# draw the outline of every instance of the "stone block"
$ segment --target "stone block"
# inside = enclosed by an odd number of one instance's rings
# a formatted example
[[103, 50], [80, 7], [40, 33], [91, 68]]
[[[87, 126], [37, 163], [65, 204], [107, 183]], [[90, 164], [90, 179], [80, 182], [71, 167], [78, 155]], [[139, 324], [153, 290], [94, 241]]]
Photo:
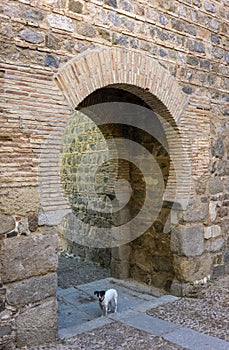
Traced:
[[129, 256], [130, 256], [131, 249], [130, 245], [124, 245], [122, 246], [113, 248], [112, 251], [112, 257], [117, 260], [121, 261], [125, 260], [129, 260]]
[[0, 338], [1, 338], [6, 335], [10, 334], [12, 332], [12, 328], [11, 325], [1, 325], [0, 328]]
[[213, 273], [212, 278], [215, 279], [216, 279], [225, 275], [226, 269], [225, 270], [225, 265], [217, 265], [219, 266], [215, 266], [213, 270]]
[[211, 178], [209, 182], [209, 190], [211, 194], [215, 194], [219, 193], [223, 191], [223, 185], [221, 179], [217, 177], [213, 178]]
[[207, 239], [213, 238], [217, 237], [221, 235], [221, 227], [218, 225], [212, 225], [214, 226], [205, 227], [204, 230], [204, 238]]
[[13, 217], [9, 215], [1, 214], [0, 212], [0, 234], [3, 234], [13, 230], [15, 227], [15, 221]]
[[51, 298], [42, 303], [36, 305], [32, 305], [31, 307], [26, 309], [16, 317], [17, 339], [16, 339], [18, 347], [39, 345], [45, 342], [52, 342], [56, 340], [57, 334], [57, 302], [55, 298]]
[[225, 241], [224, 238], [220, 237], [216, 237], [215, 239], [211, 239], [207, 241], [206, 240], [205, 248], [206, 246], [206, 251], [212, 252], [216, 252], [220, 250], [221, 250], [224, 245]]
[[28, 213], [34, 212], [38, 212], [38, 210], [40, 203], [39, 193], [35, 187], [23, 187], [25, 188], [12, 189], [8, 189], [6, 193], [3, 189], [0, 193], [0, 210], [4, 211], [4, 213], [9, 214], [16, 213], [19, 217], [19, 215], [27, 217]]
[[58, 264], [57, 247], [57, 234], [38, 234], [26, 237], [16, 237], [9, 239], [4, 239], [2, 242], [2, 246], [1, 253], [2, 261], [1, 274], [3, 283], [7, 283], [26, 279], [27, 278], [46, 274], [49, 272], [55, 272]]
[[48, 15], [48, 21], [51, 27], [64, 30], [69, 32], [73, 32], [74, 31], [74, 27], [72, 19], [62, 15], [55, 14], [52, 14]]
[[112, 259], [111, 262], [111, 274], [114, 278], [121, 279], [125, 279], [129, 277], [129, 271], [130, 267], [129, 262], [124, 262], [122, 261], [121, 263], [114, 259]]
[[30, 43], [37, 44], [42, 43], [44, 40], [44, 38], [38, 33], [34, 31], [27, 29], [25, 29], [21, 31], [20, 34], [19, 33], [21, 39], [25, 40], [25, 41]]
[[198, 256], [202, 254], [204, 250], [204, 236], [203, 229], [202, 225], [193, 225], [191, 226], [184, 226], [179, 227], [176, 229], [172, 230], [171, 237], [171, 249], [173, 253], [182, 254], [182, 255], [191, 256]]
[[82, 14], [83, 10], [83, 5], [80, 1], [70, 0], [69, 1], [69, 2], [68, 6], [69, 10], [73, 12]]
[[7, 302], [12, 305], [25, 305], [30, 303], [34, 303], [38, 301], [43, 300], [55, 295], [57, 287], [57, 277], [56, 273], [52, 273], [47, 275], [35, 277], [22, 281], [13, 283], [8, 285], [7, 290]]
[[201, 203], [201, 204], [194, 208], [189, 208], [184, 214], [184, 221], [189, 222], [202, 222], [207, 218], [208, 212], [208, 204], [206, 203]]
[[76, 26], [76, 31], [81, 35], [89, 37], [95, 37], [97, 33], [96, 29], [92, 25], [87, 23], [82, 22], [80, 23]]
[[200, 280], [209, 275], [211, 275], [212, 265], [212, 260], [211, 255], [207, 253], [199, 257], [191, 258], [183, 257], [174, 255], [174, 269], [176, 277], [180, 282], [193, 282], [197, 280]]

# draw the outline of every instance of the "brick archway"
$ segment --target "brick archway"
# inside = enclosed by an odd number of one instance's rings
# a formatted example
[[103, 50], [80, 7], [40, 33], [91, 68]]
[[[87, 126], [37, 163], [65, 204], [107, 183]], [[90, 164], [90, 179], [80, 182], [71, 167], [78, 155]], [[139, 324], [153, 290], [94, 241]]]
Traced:
[[163, 66], [151, 57], [134, 51], [128, 51], [123, 49], [113, 48], [105, 49], [94, 50], [74, 58], [67, 63], [55, 76], [55, 80], [58, 86], [73, 109], [85, 98], [94, 91], [105, 86], [121, 84], [131, 85], [142, 89], [149, 93], [151, 100], [151, 106], [155, 112], [168, 119], [168, 113], [178, 125], [184, 109], [187, 105], [188, 99], [175, 79]]
[[[179, 163], [176, 170], [180, 179], [182, 179], [177, 187], [176, 180], [176, 175], [174, 169], [171, 169], [168, 183], [164, 199], [173, 202], [175, 201], [180, 203], [182, 207], [185, 207], [190, 193], [186, 193], [186, 189], [190, 187], [190, 167], [189, 160], [183, 158], [184, 152], [188, 156], [190, 153], [188, 136], [183, 142], [183, 136], [189, 128], [190, 124], [186, 117], [184, 124], [183, 113], [188, 104], [188, 97], [183, 93], [181, 88], [175, 79], [165, 68], [152, 58], [134, 51], [128, 51], [123, 49], [111, 48], [104, 48], [99, 50], [93, 50], [76, 57], [71, 60], [64, 65], [55, 76], [54, 79], [60, 91], [68, 102], [70, 109], [74, 110], [86, 97], [98, 89], [111, 86], [116, 87], [132, 92], [146, 102], [154, 112], [158, 115], [167, 135], [170, 151], [173, 155], [173, 162], [176, 166], [176, 161]], [[66, 213], [70, 210], [69, 204], [63, 193], [60, 183], [60, 179], [56, 173], [56, 168], [53, 163], [56, 158], [56, 165], [58, 168], [58, 154], [60, 147], [63, 131], [69, 116], [66, 115], [58, 129], [53, 129], [40, 158], [40, 163], [44, 163], [48, 164], [52, 155], [52, 169], [48, 168], [47, 171], [53, 178], [52, 185], [52, 191], [58, 193], [59, 201], [63, 209], [58, 215], [52, 210], [53, 205], [45, 198], [49, 198], [48, 188], [42, 188], [43, 176], [46, 176], [44, 170], [39, 174], [41, 198], [41, 206], [44, 215], [41, 215], [41, 222], [47, 222], [52, 225], [58, 224]], [[179, 136], [179, 143], [177, 137], [171, 134], [171, 127]]]
[[[184, 210], [188, 202], [190, 194], [192, 190], [190, 180], [191, 180], [190, 171], [191, 166], [189, 160], [190, 151], [189, 146], [189, 140], [186, 133], [192, 120], [183, 120], [184, 112], [187, 108], [189, 100], [188, 96], [183, 93], [181, 88], [173, 76], [162, 65], [152, 58], [134, 51], [128, 51], [123, 49], [111, 48], [105, 48], [100, 50], [93, 50], [74, 58], [64, 65], [55, 76], [54, 80], [67, 101], [70, 109], [75, 110], [79, 104], [96, 91], [102, 88], [111, 87], [125, 90], [139, 97], [146, 102], [158, 117], [165, 132], [168, 143], [169, 149], [172, 155], [172, 166], [170, 170], [169, 178], [164, 195], [164, 201], [170, 202], [170, 208], [177, 210], [177, 202], [180, 209]], [[56, 192], [61, 194], [58, 199], [66, 209], [58, 213], [58, 209], [54, 214], [49, 208], [49, 204], [42, 202], [42, 208], [53, 226], [59, 224], [66, 213], [71, 212], [71, 207], [60, 185], [60, 178], [57, 182], [52, 184], [52, 191], [56, 186]], [[50, 147], [53, 158], [58, 160], [57, 155], [60, 149], [62, 135], [69, 116], [66, 117], [57, 131], [53, 130], [51, 144], [59, 145], [59, 149]], [[116, 277], [128, 277], [122, 275], [121, 270], [117, 265], [114, 267]], [[116, 257], [122, 255], [122, 251], [116, 252]], [[183, 139], [183, 133], [187, 136]], [[51, 157], [49, 151], [47, 157]], [[40, 175], [40, 183], [42, 183], [42, 179]], [[176, 178], [180, 179], [177, 184]]]

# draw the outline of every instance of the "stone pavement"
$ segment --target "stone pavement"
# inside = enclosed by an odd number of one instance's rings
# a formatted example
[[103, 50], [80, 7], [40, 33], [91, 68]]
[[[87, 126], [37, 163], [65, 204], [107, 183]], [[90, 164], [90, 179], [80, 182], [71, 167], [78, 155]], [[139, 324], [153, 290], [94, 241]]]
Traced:
[[[89, 332], [97, 328], [101, 327], [114, 321], [118, 321], [124, 324], [157, 336], [190, 350], [229, 350], [229, 343], [221, 339], [204, 334], [171, 322], [165, 321], [159, 318], [149, 316], [145, 314], [146, 310], [171, 302], [178, 298], [170, 295], [162, 295], [155, 290], [157, 297], [144, 293], [144, 290], [140, 290], [138, 283], [126, 282], [110, 278], [105, 279], [85, 284], [79, 285], [66, 289], [58, 288], [58, 296], [59, 308], [58, 313], [59, 339], [67, 339], [84, 332]], [[111, 313], [106, 317], [101, 317], [101, 311], [97, 299], [94, 295], [94, 290], [105, 290], [111, 288], [116, 288], [119, 294], [118, 313]]]

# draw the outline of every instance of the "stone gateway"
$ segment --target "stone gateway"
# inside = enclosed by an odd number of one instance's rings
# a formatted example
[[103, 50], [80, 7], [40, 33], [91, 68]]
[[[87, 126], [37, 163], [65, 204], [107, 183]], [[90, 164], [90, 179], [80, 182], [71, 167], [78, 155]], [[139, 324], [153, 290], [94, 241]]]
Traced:
[[0, 122], [0, 158], [1, 162], [0, 199], [0, 348], [9, 349], [54, 341], [57, 336], [57, 285], [58, 247], [70, 250], [82, 257], [110, 267], [112, 276], [121, 279], [131, 279], [166, 290], [170, 294], [181, 296], [191, 295], [211, 280], [228, 273], [229, 189], [228, 47], [229, 5], [227, 0], [152, 0], [87, 0], [2, 0], [0, 6]]

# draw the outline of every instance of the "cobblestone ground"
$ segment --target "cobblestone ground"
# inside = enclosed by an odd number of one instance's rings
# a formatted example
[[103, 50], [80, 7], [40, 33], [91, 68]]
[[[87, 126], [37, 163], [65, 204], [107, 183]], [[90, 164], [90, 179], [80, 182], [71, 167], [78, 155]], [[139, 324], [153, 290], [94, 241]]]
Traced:
[[184, 348], [164, 340], [159, 337], [153, 336], [143, 331], [137, 330], [131, 327], [122, 324], [118, 322], [113, 322], [113, 323], [92, 331], [81, 334], [68, 340], [64, 343], [49, 344], [42, 346], [33, 348], [33, 350], [67, 350], [71, 349], [78, 350], [154, 350], [184, 350]]
[[[149, 310], [148, 315], [159, 317], [165, 320], [171, 321], [210, 335], [218, 337], [227, 340], [228, 318], [228, 277], [225, 277], [216, 282], [212, 282], [210, 286], [196, 296], [196, 298], [183, 298], [171, 303]], [[47, 344], [36, 347], [27, 347], [23, 349], [31, 350], [98, 350], [135, 350], [139, 349], [144, 350], [185, 350], [185, 348], [178, 346], [159, 337], [136, 329], [115, 321], [110, 324], [91, 331], [80, 334], [65, 341], [58, 341], [52, 344]], [[78, 284], [87, 283], [103, 278], [109, 277], [111, 271], [90, 263], [80, 262], [70, 256], [61, 256], [59, 262], [58, 275], [58, 283], [60, 287], [67, 288]]]
[[67, 254], [59, 256], [58, 275], [58, 286], [62, 288], [66, 288], [73, 287], [77, 285], [88, 283], [101, 279], [105, 278], [110, 277], [110, 270], [95, 264], [87, 262], [82, 262], [77, 259], [70, 254]]
[[174, 302], [157, 307], [148, 311], [147, 314], [161, 318], [164, 320], [176, 323], [206, 334], [220, 338], [229, 341], [228, 328], [229, 330], [229, 320], [228, 316], [229, 308], [229, 276], [226, 276], [216, 281], [211, 282], [209, 286], [194, 298], [182, 298]]

